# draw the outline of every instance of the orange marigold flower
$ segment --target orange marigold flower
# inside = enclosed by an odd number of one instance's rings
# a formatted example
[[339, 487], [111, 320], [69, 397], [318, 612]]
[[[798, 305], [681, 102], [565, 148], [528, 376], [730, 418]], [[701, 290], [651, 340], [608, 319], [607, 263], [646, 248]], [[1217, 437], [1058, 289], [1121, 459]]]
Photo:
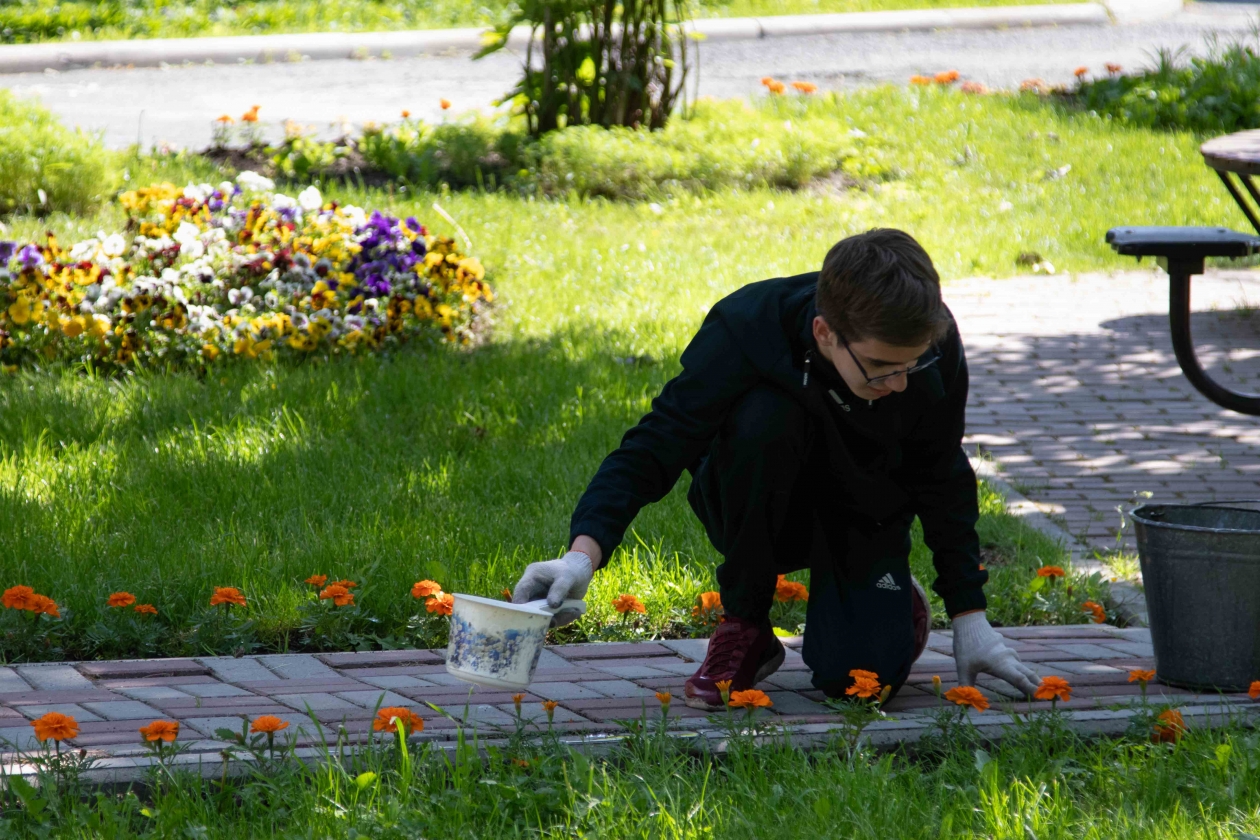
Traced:
[[133, 594], [124, 591], [112, 593], [108, 598], [107, 603], [109, 607], [116, 608], [130, 606], [134, 604], [137, 599]]
[[1052, 578], [1065, 577], [1065, 571], [1062, 567], [1056, 566], [1042, 566], [1037, 571], [1037, 576], [1041, 577]]
[[1133, 669], [1129, 671], [1128, 682], [1132, 683], [1135, 682], [1146, 683], [1154, 679], [1156, 675], [1156, 670]]
[[716, 591], [707, 591], [702, 593], [698, 596], [700, 601], [699, 608], [706, 611], [721, 609], [722, 605], [720, 593]]
[[519, 715], [523, 701], [525, 697], [525, 693], [518, 693], [511, 696], [517, 713]]
[[441, 585], [435, 581], [427, 579], [414, 583], [411, 592], [412, 597], [419, 599], [429, 597], [438, 594], [443, 591]]
[[1092, 622], [1101, 624], [1105, 622], [1107, 617], [1104, 608], [1097, 603], [1091, 600], [1087, 600], [1082, 605], [1083, 610], [1090, 612], [1092, 615]]
[[35, 596], [35, 592], [30, 586], [18, 585], [5, 590], [0, 597], [0, 604], [7, 608], [27, 610], [31, 599]]
[[776, 81], [772, 76], [765, 76], [760, 79], [760, 83], [764, 86], [768, 86]]
[[180, 729], [180, 725], [177, 721], [154, 720], [147, 726], [138, 728], [140, 733], [146, 741], [155, 742], [160, 740], [169, 743], [175, 741]]
[[454, 599], [450, 593], [439, 592], [426, 602], [426, 608], [427, 612], [447, 616], [452, 615]]
[[54, 618], [60, 618], [59, 610], [54, 600], [44, 595], [34, 594], [26, 609], [39, 614], [46, 614]]
[[958, 686], [945, 692], [944, 697], [957, 705], [974, 708], [978, 712], [982, 712], [988, 709], [990, 705], [986, 696], [979, 690], [972, 686]]
[[928, 85], [933, 83], [932, 77], [919, 74], [915, 74], [910, 77], [910, 84], [915, 85]]
[[401, 115], [403, 119], [406, 119], [410, 117], [410, 111], [405, 109], [401, 111]]
[[210, 605], [214, 606], [222, 604], [227, 605], [246, 606], [246, 600], [240, 590], [234, 587], [215, 587], [214, 592], [210, 599]]
[[1056, 676], [1044, 676], [1034, 694], [1035, 699], [1042, 700], [1058, 699], [1066, 702], [1070, 701], [1072, 688], [1066, 679]]
[[1252, 682], [1249, 687], [1248, 695], [1251, 699], [1256, 700], [1260, 699], [1260, 680]]
[[636, 596], [628, 594], [623, 594], [612, 600], [612, 604], [615, 610], [619, 613], [625, 615], [632, 612], [642, 614], [646, 614], [646, 607]]
[[451, 106], [451, 102], [444, 98], [443, 98], [438, 101], [442, 110], [448, 110]]
[[1186, 731], [1184, 719], [1179, 711], [1171, 708], [1160, 713], [1155, 721], [1151, 739], [1153, 743], [1176, 743]]
[[845, 693], [848, 695], [853, 695], [865, 699], [879, 696], [881, 689], [880, 683], [876, 680], [865, 678], [856, 678], [853, 685], [846, 688]]
[[334, 581], [329, 585], [337, 585], [346, 587], [348, 589], [356, 588], [358, 584], [352, 580], [346, 579]]
[[771, 94], [779, 95], [784, 93], [786, 89], [786, 85], [782, 82], [776, 80], [772, 82], [767, 86]]
[[354, 595], [345, 587], [340, 585], [334, 584], [322, 590], [319, 594], [320, 600], [327, 600], [331, 599], [337, 607], [354, 605]]
[[961, 84], [959, 89], [964, 93], [968, 94], [981, 95], [988, 94], [990, 91], [986, 85], [977, 81], [966, 81]]
[[662, 706], [669, 706], [672, 700], [672, 694], [667, 691], [658, 691], [654, 694]]
[[753, 689], [731, 692], [729, 706], [736, 708], [764, 708], [773, 706], [773, 702], [764, 691]]
[[1075, 77], [1080, 78], [1088, 74], [1088, 67], [1084, 66], [1081, 66], [1076, 68], [1073, 72]]
[[139, 604], [134, 607], [134, 612], [141, 614], [146, 614], [155, 615], [159, 613], [156, 607], [150, 604]]
[[223, 114], [216, 119], [216, 123], [217, 122], [224, 124], [231, 124], [235, 122], [235, 119], [229, 115]]
[[397, 733], [397, 722], [401, 721], [408, 735], [424, 731], [424, 719], [405, 707], [386, 707], [379, 709], [373, 722], [373, 730]]
[[776, 586], [775, 599], [780, 602], [803, 601], [808, 601], [808, 591], [804, 585], [796, 582], [786, 580], [785, 575], [779, 575], [777, 579]]
[[273, 715], [263, 715], [254, 719], [251, 723], [250, 733], [260, 733], [273, 734], [287, 728], [290, 724]]
[[933, 81], [938, 84], [951, 84], [959, 79], [960, 73], [956, 70], [949, 70], [936, 73], [933, 77]]
[[853, 669], [849, 672], [849, 676], [855, 679], [865, 679], [879, 681], [878, 673], [867, 670], [859, 669]]
[[260, 105], [253, 105], [241, 118], [241, 122], [258, 122], [258, 114], [260, 109]]
[[1019, 90], [1023, 92], [1031, 92], [1041, 94], [1045, 93], [1049, 91], [1049, 87], [1044, 80], [1037, 78], [1023, 80], [1020, 84]]
[[76, 737], [79, 733], [79, 727], [75, 717], [55, 712], [48, 712], [31, 722], [36, 738], [42, 742], [51, 739], [58, 742]]
[[315, 574], [307, 578], [304, 582], [315, 587], [322, 587], [327, 581], [327, 575]]
[[1116, 63], [1106, 63], [1105, 66], [1106, 69], [1109, 74], [1117, 74], [1121, 72], [1122, 66]]
[[795, 81], [790, 84], [794, 89], [802, 93], [809, 94], [815, 93], [818, 89], [817, 85], [813, 83], [805, 81]]
[[730, 689], [732, 684], [732, 680], [721, 680], [715, 682], [715, 686], [725, 702], [729, 701]]

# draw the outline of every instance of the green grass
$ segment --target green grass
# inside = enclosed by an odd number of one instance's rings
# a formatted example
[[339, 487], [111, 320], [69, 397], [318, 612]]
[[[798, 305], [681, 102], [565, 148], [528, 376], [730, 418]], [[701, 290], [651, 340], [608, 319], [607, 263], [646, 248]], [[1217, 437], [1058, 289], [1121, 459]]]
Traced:
[[961, 737], [914, 757], [903, 753], [846, 757], [842, 747], [809, 752], [781, 744], [753, 747], [739, 740], [727, 756], [687, 755], [652, 737], [633, 739], [606, 758], [592, 758], [550, 747], [495, 749], [484, 759], [471, 750], [449, 760], [422, 751], [404, 768], [393, 745], [306, 771], [289, 762], [223, 784], [179, 776], [123, 792], [58, 793], [55, 784], [27, 792], [25, 807], [11, 793], [3, 796], [6, 837], [177, 837], [234, 838], [276, 837], [469, 838], [489, 837], [712, 838], [965, 838], [1005, 840], [1238, 840], [1260, 830], [1260, 735], [1242, 728], [1189, 733], [1176, 745], [1150, 745], [1142, 736], [1087, 742], [1070, 734], [1051, 716], [1020, 726], [996, 746]]
[[[300, 3], [271, 0], [168, 2], [144, 3], [134, 0], [67, 0], [17, 0], [0, 4], [0, 43], [27, 43], [58, 40], [193, 37], [327, 31], [363, 31], [481, 26], [497, 23], [507, 7], [506, 0], [491, 0], [476, 4], [460, 0], [403, 0], [394, 4], [370, 0], [312, 0]], [[979, 6], [1021, 5], [1020, 0], [782, 0], [719, 0], [697, 4], [698, 17], [779, 15]], [[1040, 3], [1083, 2], [1079, 0], [1035, 0]]]
[[[676, 358], [715, 299], [750, 281], [813, 269], [836, 238], [877, 225], [901, 226], [923, 241], [947, 280], [975, 274], [1011, 275], [1018, 253], [1034, 249], [1061, 269], [1076, 271], [1131, 267], [1108, 252], [1101, 235], [1114, 223], [1238, 224], [1237, 212], [1197, 158], [1194, 136], [1135, 129], [1049, 107], [1031, 97], [973, 97], [947, 91], [886, 88], [801, 107], [834, 108], [837, 128], [856, 127], [881, 139], [900, 176], [867, 189], [689, 193], [652, 205], [601, 200], [533, 200], [504, 193], [391, 194], [326, 186], [329, 192], [359, 205], [415, 215], [446, 233], [430, 206], [436, 199], [467, 231], [500, 296], [490, 343], [473, 351], [414, 354], [321, 366], [229, 367], [211, 377], [139, 375], [112, 382], [68, 372], [25, 373], [0, 381], [0, 582], [32, 584], [70, 608], [68, 648], [83, 654], [110, 651], [108, 634], [92, 636], [106, 593], [123, 587], [160, 606], [175, 628], [159, 640], [162, 651], [197, 641], [180, 633], [197, 617], [212, 585], [240, 585], [250, 595], [264, 643], [282, 647], [299, 621], [306, 575], [364, 576], [360, 599], [386, 628], [407, 620], [409, 583], [434, 576], [451, 590], [495, 593], [512, 584], [524, 563], [562, 551], [570, 509], [599, 462], [677, 368]], [[662, 632], [710, 581], [716, 557], [685, 504], [685, 483], [639, 517], [622, 557], [596, 579], [592, 616], [579, 631], [600, 638]], [[988, 496], [982, 535], [1003, 548], [990, 588], [997, 621], [1026, 619], [1023, 586], [1035, 564], [1058, 560], [1051, 546], [997, 512]], [[115, 210], [88, 216], [10, 219], [14, 233], [29, 237], [50, 226], [68, 241], [120, 226]], [[214, 179], [217, 174], [193, 157], [127, 161], [132, 183]], [[642, 596], [652, 616], [643, 626], [606, 624], [609, 599], [622, 591]], [[1065, 601], [1043, 619], [1077, 619]], [[1071, 164], [1067, 177], [1048, 179], [1044, 173]], [[914, 567], [931, 580], [921, 548]]]
[[109, 156], [96, 139], [80, 131], [66, 128], [48, 111], [36, 105], [19, 100], [6, 90], [0, 88], [0, 214], [17, 211], [50, 210], [81, 213], [92, 210], [104, 200], [116, 183]]

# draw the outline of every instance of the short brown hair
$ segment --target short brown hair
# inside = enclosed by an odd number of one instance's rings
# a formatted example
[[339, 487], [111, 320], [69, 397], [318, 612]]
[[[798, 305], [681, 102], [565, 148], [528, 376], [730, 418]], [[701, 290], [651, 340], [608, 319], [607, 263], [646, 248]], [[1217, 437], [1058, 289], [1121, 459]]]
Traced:
[[819, 275], [816, 297], [817, 310], [831, 328], [851, 343], [871, 337], [895, 346], [910, 347], [939, 341], [950, 330], [951, 318], [941, 298], [939, 277], [929, 256], [914, 238], [901, 230], [878, 228], [840, 240], [828, 253]]

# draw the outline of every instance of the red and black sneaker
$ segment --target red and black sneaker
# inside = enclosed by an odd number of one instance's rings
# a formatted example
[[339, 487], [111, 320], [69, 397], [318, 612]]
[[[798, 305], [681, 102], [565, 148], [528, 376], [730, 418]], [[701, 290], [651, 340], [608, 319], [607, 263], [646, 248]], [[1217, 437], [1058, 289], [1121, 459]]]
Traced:
[[731, 682], [730, 691], [748, 690], [772, 674], [782, 665], [785, 657], [784, 646], [774, 635], [768, 620], [758, 623], [727, 615], [710, 640], [705, 659], [697, 672], [685, 682], [685, 703], [690, 707], [712, 711], [721, 710], [723, 705], [717, 682], [727, 680]]

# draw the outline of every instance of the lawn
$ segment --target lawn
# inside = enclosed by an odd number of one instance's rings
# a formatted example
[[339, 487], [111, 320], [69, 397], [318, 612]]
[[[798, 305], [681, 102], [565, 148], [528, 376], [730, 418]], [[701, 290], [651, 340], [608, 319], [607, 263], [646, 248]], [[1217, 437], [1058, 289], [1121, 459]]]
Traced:
[[420, 751], [404, 766], [391, 745], [306, 772], [285, 761], [245, 778], [219, 782], [154, 774], [151, 784], [122, 792], [57, 793], [55, 784], [25, 792], [23, 807], [12, 793], [4, 793], [0, 823], [12, 837], [167, 837], [236, 838], [287, 837], [454, 838], [581, 837], [638, 838], [982, 838], [989, 840], [1244, 840], [1260, 829], [1260, 735], [1243, 728], [1188, 733], [1175, 744], [1150, 744], [1144, 731], [1122, 739], [1086, 741], [1068, 733], [1052, 715], [1019, 726], [999, 744], [981, 744], [963, 733], [916, 754], [847, 756], [843, 746], [809, 752], [778, 743], [754, 747], [739, 741], [726, 756], [690, 755], [653, 737], [633, 738], [606, 758], [593, 758], [549, 747], [493, 749], [484, 757], [469, 749], [453, 760]]
[[[147, 3], [136, 0], [13, 0], [0, 5], [0, 44], [64, 40], [193, 37], [327, 31], [362, 31], [482, 26], [495, 24], [508, 6], [507, 0], [491, 0], [476, 4], [458, 0], [402, 0], [393, 4], [368, 0], [312, 0], [302, 3], [268, 0], [168, 2]], [[695, 4], [698, 17], [754, 16], [1034, 4], [1032, 0], [918, 0], [714, 0]], [[1038, 3], [1083, 2], [1079, 0], [1034, 0]]]

